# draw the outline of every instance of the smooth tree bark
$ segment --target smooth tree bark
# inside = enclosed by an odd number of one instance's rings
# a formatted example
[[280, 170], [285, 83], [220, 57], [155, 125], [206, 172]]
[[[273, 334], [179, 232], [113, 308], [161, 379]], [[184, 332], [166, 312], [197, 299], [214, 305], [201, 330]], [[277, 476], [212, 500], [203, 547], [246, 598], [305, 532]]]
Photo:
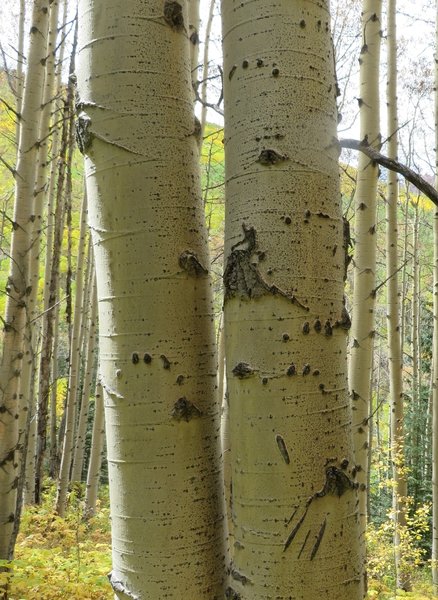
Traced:
[[201, 139], [203, 138], [205, 127], [207, 120], [207, 94], [209, 75], [209, 60], [211, 36], [213, 17], [216, 0], [210, 0], [209, 10], [206, 25], [204, 39], [204, 46], [202, 68], [202, 75], [200, 84], [201, 90], [200, 94], [201, 110], [200, 125], [201, 123]]
[[50, 5], [50, 12], [45, 62], [45, 71], [41, 118], [39, 123], [38, 160], [34, 193], [34, 209], [33, 213], [34, 221], [30, 253], [29, 279], [30, 291], [28, 297], [28, 315], [29, 321], [28, 332], [26, 337], [20, 384], [20, 401], [21, 405], [20, 418], [20, 436], [23, 441], [23, 458], [27, 467], [23, 470], [22, 482], [27, 482], [24, 486], [26, 503], [33, 503], [35, 499], [35, 460], [37, 427], [36, 422], [36, 406], [34, 388], [35, 381], [36, 357], [38, 353], [38, 341], [41, 322], [40, 318], [41, 308], [39, 301], [40, 261], [41, 261], [43, 227], [43, 214], [47, 208], [47, 197], [49, 154], [49, 145], [54, 103], [55, 65], [58, 29], [59, 0], [53, 0]]
[[22, 442], [19, 438], [19, 386], [27, 325], [27, 302], [31, 289], [29, 278], [29, 266], [34, 203], [33, 196], [36, 171], [43, 81], [49, 8], [50, 0], [35, 0], [32, 7], [30, 38], [26, 76], [22, 102], [20, 136], [18, 147], [15, 177], [15, 199], [12, 236], [10, 252], [10, 267], [6, 290], [6, 305], [3, 320], [3, 340], [0, 367], [0, 491], [0, 559], [9, 559], [13, 557], [17, 491], [19, 482], [19, 447]]
[[187, 2], [152, 0], [81, 0], [79, 4], [78, 101], [78, 140], [85, 159], [89, 200], [89, 219], [93, 240], [98, 290], [100, 370], [105, 406], [111, 507], [113, 567], [110, 580], [117, 598], [212, 600], [222, 598], [225, 571], [219, 424], [216, 363], [208, 255], [197, 160], [197, 136], [193, 110]]
[[[434, 593], [438, 595], [438, 209], [436, 207], [434, 213], [433, 226], [434, 244], [433, 267], [433, 341], [432, 364], [432, 578]], [[435, 186], [438, 190], [438, 48], [437, 46], [435, 60], [435, 93], [434, 95], [435, 109]], [[436, 32], [435, 37], [438, 44], [438, 1], [436, 7]]]
[[[394, 544], [397, 587], [410, 591], [410, 581], [403, 564], [400, 530], [406, 528], [407, 473], [404, 458], [404, 419], [402, 367], [403, 363], [401, 347], [398, 272], [398, 203], [399, 191], [397, 173], [393, 171], [388, 171], [388, 189], [386, 207], [386, 256], [387, 302], [388, 357], [391, 411], [391, 450], [394, 486], [393, 495]], [[388, 0], [387, 48], [388, 52], [387, 98], [388, 138], [388, 158], [398, 160], [398, 132], [399, 128], [397, 102], [397, 55], [396, 0]]]
[[[74, 136], [74, 111], [73, 107], [74, 89], [73, 80], [76, 39], [75, 33], [69, 71], [70, 75], [63, 111], [63, 123], [60, 147], [55, 198], [55, 210], [53, 218], [53, 231], [52, 260], [49, 271], [46, 271], [46, 277], [50, 282], [45, 300], [42, 329], [42, 343], [40, 356], [37, 419], [37, 439], [35, 489], [35, 499], [38, 504], [41, 500], [41, 491], [43, 476], [43, 467], [47, 443], [48, 412], [51, 380], [50, 374], [54, 349], [54, 338], [57, 327], [60, 268], [61, 253], [63, 249], [63, 229], [64, 231], [66, 197], [70, 186], [66, 184], [71, 175], [71, 166], [73, 154]], [[55, 427], [52, 412], [51, 433], [51, 474], [55, 472], [54, 463], [58, 461], [53, 454], [55, 450], [53, 435]]]
[[225, 326], [227, 385], [230, 415], [232, 513], [234, 541], [227, 598], [261, 600], [266, 598], [312, 600], [351, 600], [363, 598], [364, 590], [358, 527], [356, 470], [352, 446], [351, 417], [346, 374], [346, 337], [350, 322], [343, 296], [346, 244], [339, 191], [336, 92], [329, 3], [284, 0], [222, 1], [224, 62], [226, 211], [225, 258]]
[[[349, 367], [349, 386], [353, 407], [353, 419], [355, 446], [355, 458], [358, 469], [358, 480], [360, 484], [359, 506], [362, 548], [365, 553], [365, 533], [367, 516], [368, 451], [370, 404], [375, 320], [374, 316], [376, 277], [376, 203], [378, 172], [377, 164], [361, 153], [358, 164], [357, 185], [355, 196], [355, 223], [354, 230], [355, 248], [353, 262], [352, 328], [350, 334], [351, 345]], [[360, 109], [360, 138], [375, 147], [380, 148], [379, 109], [379, 71], [381, 36], [381, 0], [364, 0], [362, 12], [362, 45], [360, 57], [360, 88], [358, 101]]]
[[75, 427], [77, 407], [84, 322], [84, 314], [86, 310], [84, 288], [86, 281], [85, 273], [86, 269], [87, 237], [87, 197], [85, 192], [83, 200], [81, 211], [77, 261], [76, 268], [76, 282], [73, 323], [70, 347], [69, 374], [65, 414], [65, 427], [63, 435], [61, 460], [57, 488], [57, 493], [55, 509], [60, 516], [64, 518], [67, 507], [68, 493], [73, 455]]
[[[83, 466], [88, 418], [89, 400], [92, 392], [93, 378], [95, 371], [95, 354], [97, 342], [97, 303], [94, 272], [94, 264], [92, 270], [92, 280], [90, 283], [90, 307], [83, 345], [84, 351], [83, 371], [84, 373], [81, 392], [80, 410], [78, 419], [73, 458], [71, 481], [81, 481]], [[89, 259], [93, 258], [90, 251]]]
[[88, 519], [94, 516], [96, 511], [100, 474], [103, 457], [105, 437], [105, 422], [104, 417], [103, 394], [102, 386], [98, 382], [96, 386], [94, 409], [94, 415], [90, 456], [87, 474], [86, 489], [84, 504], [84, 518]]
[[20, 8], [18, 20], [18, 33], [17, 56], [16, 71], [15, 75], [16, 79], [15, 90], [16, 102], [15, 106], [17, 115], [18, 115], [16, 122], [16, 137], [17, 147], [20, 134], [20, 125], [21, 119], [22, 101], [24, 82], [24, 72], [25, 58], [24, 51], [25, 31], [26, 9], [26, 4], [25, 0], [20, 0]]

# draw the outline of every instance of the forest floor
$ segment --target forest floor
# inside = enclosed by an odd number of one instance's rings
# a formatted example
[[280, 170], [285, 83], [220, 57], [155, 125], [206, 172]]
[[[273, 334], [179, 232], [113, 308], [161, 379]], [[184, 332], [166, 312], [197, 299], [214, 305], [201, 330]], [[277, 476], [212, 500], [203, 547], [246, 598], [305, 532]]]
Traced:
[[[43, 505], [36, 507], [27, 507], [23, 513], [20, 533], [17, 542], [9, 600], [113, 600], [113, 595], [107, 576], [111, 568], [111, 550], [108, 488], [102, 487], [95, 517], [85, 522], [83, 518], [83, 486], [79, 485], [70, 495], [70, 506], [66, 518], [62, 519], [53, 512], [55, 490], [52, 485], [45, 491]], [[401, 598], [416, 600], [427, 600], [435, 598], [429, 581], [430, 577], [426, 570], [417, 574], [413, 592], [395, 591], [389, 580], [370, 581], [368, 600], [391, 600]]]

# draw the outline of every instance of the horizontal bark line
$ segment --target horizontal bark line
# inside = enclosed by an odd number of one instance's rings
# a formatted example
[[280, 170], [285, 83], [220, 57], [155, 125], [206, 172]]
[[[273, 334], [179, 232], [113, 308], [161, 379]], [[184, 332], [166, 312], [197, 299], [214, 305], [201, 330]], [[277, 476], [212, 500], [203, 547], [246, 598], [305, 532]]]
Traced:
[[341, 148], [356, 150], [362, 152], [373, 161], [390, 170], [401, 174], [404, 178], [415, 186], [418, 190], [422, 192], [438, 207], [438, 193], [436, 189], [417, 173], [402, 163], [394, 159], [391, 159], [380, 153], [377, 149], [370, 145], [366, 138], [362, 141], [351, 139], [342, 139], [339, 141]]

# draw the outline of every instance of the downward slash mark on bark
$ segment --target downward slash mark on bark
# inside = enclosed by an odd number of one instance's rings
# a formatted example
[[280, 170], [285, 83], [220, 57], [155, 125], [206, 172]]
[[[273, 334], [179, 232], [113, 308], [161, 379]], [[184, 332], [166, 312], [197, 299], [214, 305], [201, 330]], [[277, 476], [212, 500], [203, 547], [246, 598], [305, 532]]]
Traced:
[[[321, 498], [327, 495], [334, 495], [340, 497], [348, 490], [357, 488], [357, 485], [341, 470], [335, 466], [330, 466], [325, 469], [326, 480], [322, 489], [310, 496], [307, 501], [302, 515], [292, 530], [285, 542], [283, 551], [286, 551], [291, 544], [297, 534], [307, 515], [310, 506], [315, 499]], [[326, 520], [325, 520], [318, 534], [316, 542], [312, 550], [311, 559], [315, 556], [321, 542], [326, 526]], [[292, 521], [297, 511], [296, 508], [288, 523]]]
[[312, 549], [310, 557], [310, 560], [313, 560], [318, 550], [322, 540], [325, 531], [326, 525], [326, 518], [325, 518], [323, 523], [322, 524], [315, 543]]
[[310, 530], [309, 530], [306, 535], [305, 539], [301, 547], [300, 551], [298, 555], [298, 559], [300, 558], [302, 553], [304, 549], [311, 532]]
[[290, 459], [288, 451], [285, 442], [283, 438], [280, 434], [276, 434], [276, 439], [277, 445], [282, 456], [286, 464], [290, 464]]

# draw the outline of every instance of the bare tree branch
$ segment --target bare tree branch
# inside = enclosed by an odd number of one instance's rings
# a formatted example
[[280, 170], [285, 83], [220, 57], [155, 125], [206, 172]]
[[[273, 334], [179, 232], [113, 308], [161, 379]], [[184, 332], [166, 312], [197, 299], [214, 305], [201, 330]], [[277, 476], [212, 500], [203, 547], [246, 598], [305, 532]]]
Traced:
[[425, 195], [438, 207], [438, 193], [436, 189], [417, 173], [405, 165], [396, 160], [387, 157], [370, 145], [367, 139], [361, 141], [352, 139], [341, 139], [340, 144], [341, 148], [346, 148], [356, 150], [362, 152], [374, 162], [388, 169], [398, 173], [411, 183], [421, 192]]

